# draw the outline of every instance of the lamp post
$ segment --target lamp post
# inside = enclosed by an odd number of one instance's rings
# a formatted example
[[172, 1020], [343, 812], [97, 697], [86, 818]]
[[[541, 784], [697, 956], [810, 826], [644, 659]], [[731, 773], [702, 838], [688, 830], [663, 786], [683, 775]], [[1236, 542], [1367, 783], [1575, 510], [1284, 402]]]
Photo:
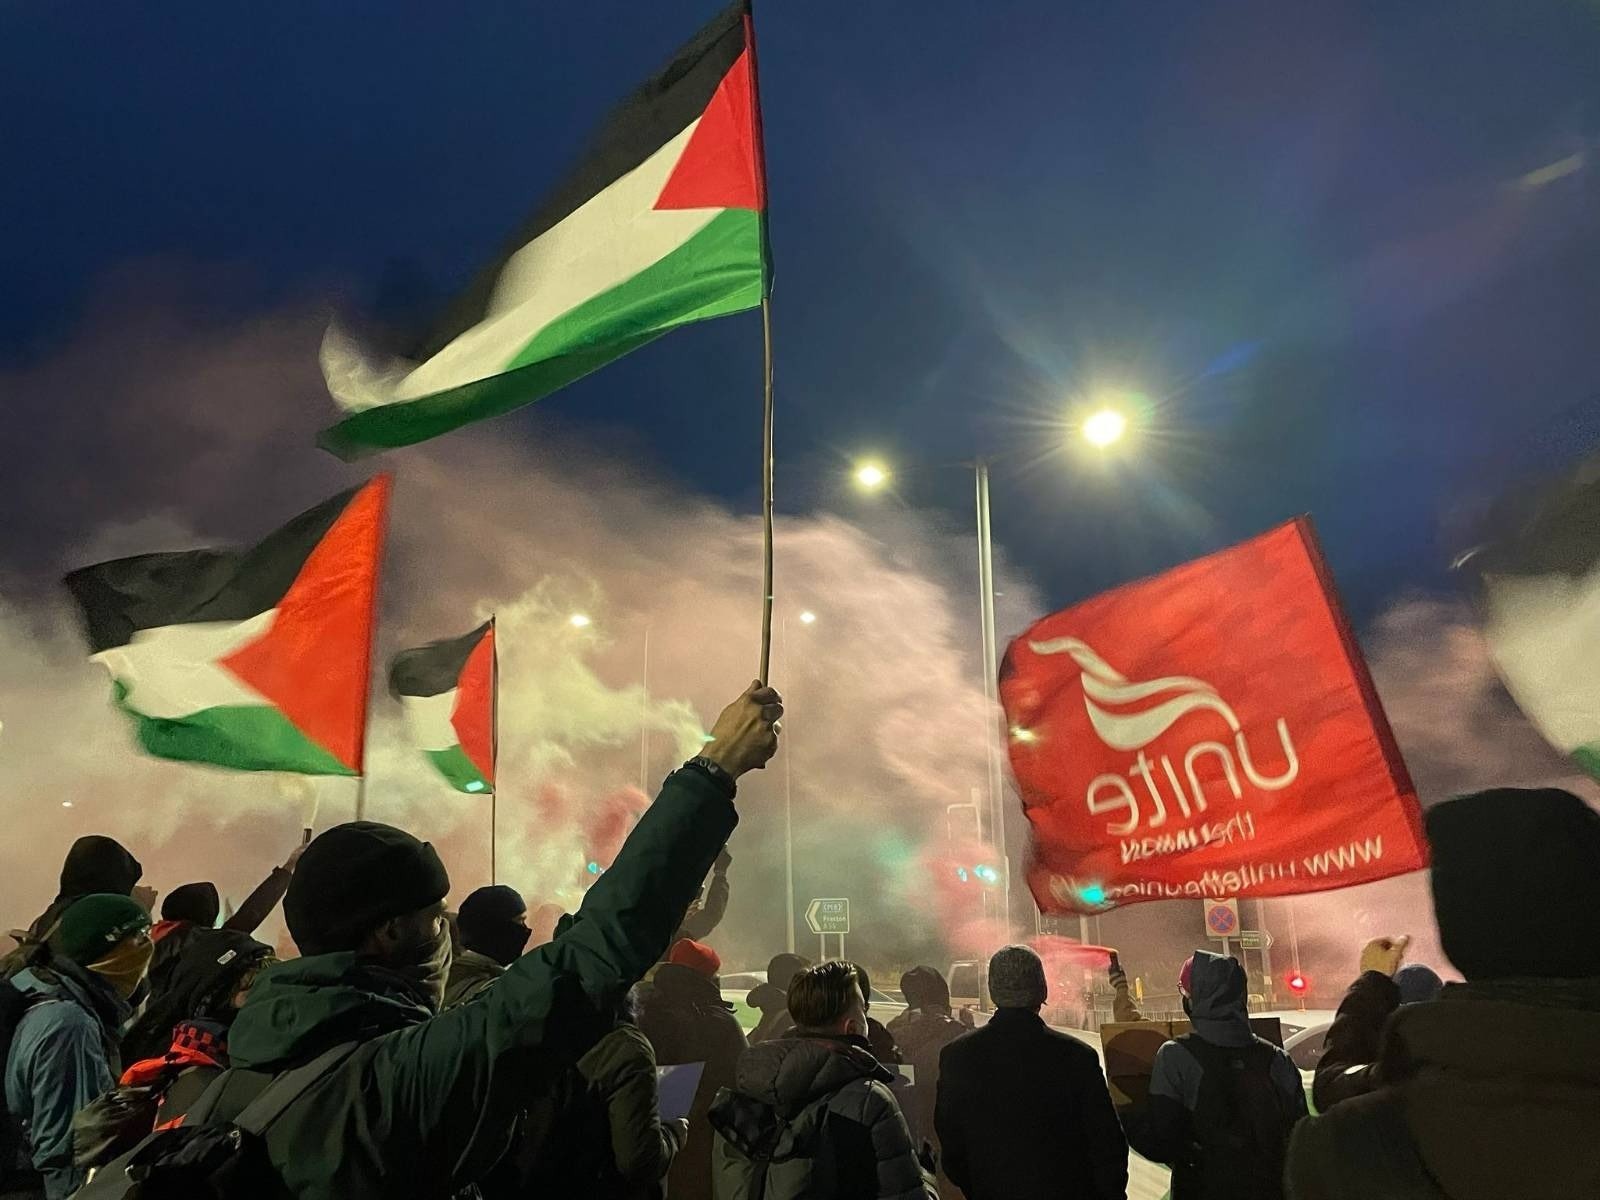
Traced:
[[[981, 457], [974, 463], [982, 651], [985, 695], [989, 711], [985, 724], [988, 823], [992, 842], [1004, 861], [1001, 915], [1007, 942], [1011, 936], [1011, 863], [1006, 836], [1003, 774], [999, 730], [994, 719], [999, 707], [998, 666], [988, 461]], [[1122, 440], [1129, 428], [1128, 417], [1118, 408], [1106, 405], [1089, 413], [1076, 425], [1076, 433], [1097, 450], [1105, 450]], [[852, 475], [863, 491], [878, 492], [891, 480], [890, 470], [880, 461], [871, 459], [858, 462]], [[1089, 943], [1088, 916], [1079, 915], [1080, 942]]]

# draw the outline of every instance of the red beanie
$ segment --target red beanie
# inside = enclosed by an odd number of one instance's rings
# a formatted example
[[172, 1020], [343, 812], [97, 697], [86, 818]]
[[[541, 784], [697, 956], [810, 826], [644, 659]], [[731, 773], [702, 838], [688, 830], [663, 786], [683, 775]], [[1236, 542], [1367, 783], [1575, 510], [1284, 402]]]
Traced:
[[719, 955], [709, 946], [691, 939], [684, 938], [675, 943], [670, 949], [667, 959], [669, 963], [687, 967], [707, 977], [715, 977], [722, 966]]

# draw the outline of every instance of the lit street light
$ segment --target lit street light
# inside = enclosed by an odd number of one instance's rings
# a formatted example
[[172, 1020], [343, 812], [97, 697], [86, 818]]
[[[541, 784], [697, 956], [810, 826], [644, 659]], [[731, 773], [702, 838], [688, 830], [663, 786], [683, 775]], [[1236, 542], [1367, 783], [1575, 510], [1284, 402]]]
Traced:
[[1120, 412], [1110, 408], [1103, 408], [1088, 416], [1082, 424], [1081, 431], [1086, 440], [1096, 447], [1103, 449], [1120, 440], [1125, 434], [1127, 427], [1127, 418]]
[[580, 612], [573, 612], [568, 619], [568, 623], [574, 628], [581, 629], [589, 627], [592, 623], [591, 619], [587, 614]]
[[809, 625], [813, 624], [817, 620], [815, 613], [808, 610], [800, 613], [798, 618], [802, 624]]
[[889, 472], [883, 465], [875, 461], [868, 460], [858, 464], [854, 472], [854, 479], [861, 488], [868, 491], [874, 491], [882, 487], [889, 480]]

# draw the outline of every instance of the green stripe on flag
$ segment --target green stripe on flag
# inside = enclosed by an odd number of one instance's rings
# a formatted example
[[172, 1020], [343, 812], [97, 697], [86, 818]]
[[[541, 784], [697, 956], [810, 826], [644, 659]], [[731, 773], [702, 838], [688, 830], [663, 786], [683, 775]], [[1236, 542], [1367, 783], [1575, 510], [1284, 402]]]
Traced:
[[476, 794], [487, 794], [493, 789], [464, 752], [460, 745], [454, 745], [445, 749], [423, 751], [443, 777], [458, 791]]
[[1600, 741], [1579, 747], [1572, 752], [1572, 756], [1582, 770], [1595, 779], [1600, 780]]
[[120, 681], [113, 681], [113, 700], [132, 720], [137, 740], [145, 751], [154, 756], [179, 761], [209, 763], [236, 770], [293, 772], [305, 774], [353, 776], [357, 774], [320, 746], [310, 740], [277, 709], [268, 705], [211, 707], [180, 718], [150, 718], [125, 704], [128, 688]]
[[546, 396], [678, 326], [759, 306], [765, 287], [764, 234], [760, 212], [731, 208], [717, 215], [699, 233], [645, 270], [574, 308], [540, 329], [500, 374], [427, 397], [370, 408], [353, 415], [319, 434], [318, 445], [349, 460], [377, 450], [415, 444], [480, 420], [498, 416]]

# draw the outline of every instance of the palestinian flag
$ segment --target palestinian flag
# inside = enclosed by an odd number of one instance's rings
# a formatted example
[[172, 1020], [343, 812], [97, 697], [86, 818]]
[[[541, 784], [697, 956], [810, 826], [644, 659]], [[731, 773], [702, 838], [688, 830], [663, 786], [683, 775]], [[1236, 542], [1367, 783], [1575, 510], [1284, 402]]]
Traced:
[[384, 362], [335, 329], [325, 338], [321, 360], [331, 395], [350, 415], [320, 435], [318, 444], [344, 458], [417, 443], [534, 402], [678, 326], [756, 307], [766, 293], [765, 185], [749, 3], [741, 0], [711, 22], [611, 117], [588, 154], [435, 327], [416, 336], [401, 357]]
[[402, 652], [392, 662], [390, 673], [390, 691], [402, 702], [417, 745], [453, 788], [468, 793], [494, 792], [496, 747], [495, 738], [498, 675], [493, 618], [467, 634]]
[[355, 776], [362, 772], [375, 608], [390, 481], [384, 475], [307, 511], [248, 550], [199, 550], [141, 555], [82, 568], [63, 580], [81, 609], [93, 658], [111, 673], [115, 702], [131, 718], [141, 747], [155, 756], [240, 769]]
[[1474, 583], [1484, 633], [1494, 662], [1510, 694], [1546, 739], [1590, 774], [1600, 779], [1600, 454], [1548, 486], [1500, 498], [1488, 518], [1486, 541], [1456, 563]]

